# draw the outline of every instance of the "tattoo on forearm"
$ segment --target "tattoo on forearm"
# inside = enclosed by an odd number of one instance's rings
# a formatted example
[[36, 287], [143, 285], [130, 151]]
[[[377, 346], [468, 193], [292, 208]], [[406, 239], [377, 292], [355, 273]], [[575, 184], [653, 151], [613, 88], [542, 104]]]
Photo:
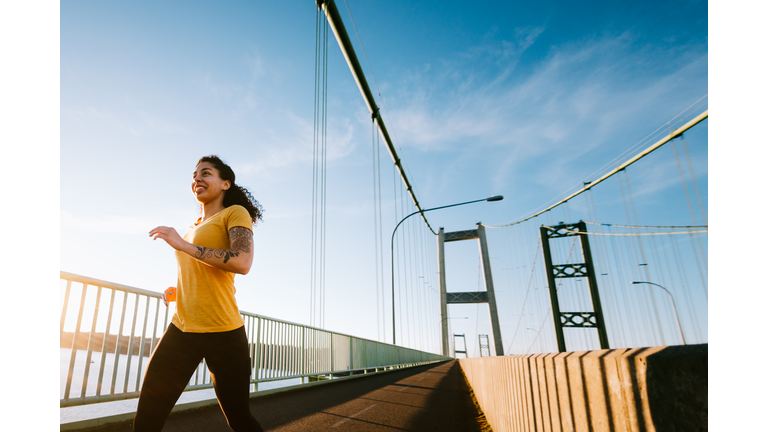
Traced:
[[197, 245], [196, 246], [198, 250], [195, 254], [195, 257], [201, 260], [213, 256], [217, 258], [223, 258], [223, 263], [226, 264], [230, 258], [239, 256], [240, 252], [236, 250], [229, 250], [213, 249]]
[[213, 249], [202, 246], [196, 245], [197, 251], [195, 257], [201, 260], [212, 257], [222, 258], [225, 265], [231, 258], [239, 256], [241, 252], [250, 254], [252, 246], [252, 232], [248, 228], [242, 227], [234, 227], [229, 230], [230, 243], [232, 248], [227, 250], [217, 249]]

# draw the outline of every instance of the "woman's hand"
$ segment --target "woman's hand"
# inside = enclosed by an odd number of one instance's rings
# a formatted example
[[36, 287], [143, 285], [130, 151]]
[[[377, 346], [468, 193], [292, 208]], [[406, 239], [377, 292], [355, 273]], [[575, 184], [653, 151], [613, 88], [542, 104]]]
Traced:
[[153, 229], [149, 232], [149, 236], [155, 240], [159, 238], [163, 240], [172, 247], [177, 250], [182, 251], [185, 245], [190, 244], [184, 240], [173, 227], [168, 227], [164, 226], [160, 226]]
[[213, 249], [188, 242], [181, 237], [173, 227], [159, 226], [150, 231], [149, 235], [155, 240], [159, 238], [163, 240], [175, 249], [184, 253], [208, 265], [222, 270], [245, 275], [249, 272], [252, 265], [254, 253], [252, 248], [253, 236], [251, 229], [238, 226], [231, 228], [228, 233], [230, 244], [230, 249]]

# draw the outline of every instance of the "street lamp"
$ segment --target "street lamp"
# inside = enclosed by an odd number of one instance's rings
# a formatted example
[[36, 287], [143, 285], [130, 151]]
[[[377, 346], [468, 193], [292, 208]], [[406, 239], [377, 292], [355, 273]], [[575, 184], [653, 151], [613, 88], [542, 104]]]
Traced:
[[415, 214], [422, 213], [429, 211], [441, 209], [485, 201], [491, 202], [495, 201], [499, 201], [503, 199], [503, 195], [495, 195], [488, 198], [476, 200], [433, 208], [417, 211], [410, 214], [400, 220], [394, 229], [391, 239], [391, 262], [390, 260], [391, 268], [392, 301], [393, 329], [393, 345], [396, 345], [395, 318], [395, 306], [394, 283], [394, 267], [393, 246], [394, 238], [397, 228], [407, 219]]
[[656, 286], [662, 288], [669, 296], [672, 302], [673, 308], [676, 318], [678, 326], [679, 331], [684, 345], [686, 344], [681, 326], [674, 299], [671, 293], [664, 287], [658, 284], [652, 282], [642, 281], [634, 281], [630, 284], [648, 284]]

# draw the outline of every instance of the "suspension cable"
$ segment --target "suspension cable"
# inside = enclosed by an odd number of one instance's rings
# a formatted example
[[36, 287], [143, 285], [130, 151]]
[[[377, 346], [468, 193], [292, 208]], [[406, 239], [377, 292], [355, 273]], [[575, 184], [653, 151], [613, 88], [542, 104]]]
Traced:
[[375, 118], [379, 131], [386, 145], [395, 166], [414, 204], [419, 211], [422, 218], [433, 234], [437, 235], [427, 219], [404, 169], [402, 161], [399, 157], [379, 110], [356, 55], [337, 8], [333, 0], [315, 0], [323, 11], [336, 37], [337, 41], [369, 111]]
[[590, 189], [628, 167], [658, 148], [675, 138], [679, 136], [684, 132], [708, 117], [708, 110], [705, 111], [681, 127], [673, 131], [666, 137], [660, 140], [632, 158], [596, 180], [588, 183], [583, 188], [554, 204], [530, 216], [512, 223], [501, 225], [493, 225], [481, 224], [488, 228], [500, 228], [515, 225], [536, 217], [572, 199]]

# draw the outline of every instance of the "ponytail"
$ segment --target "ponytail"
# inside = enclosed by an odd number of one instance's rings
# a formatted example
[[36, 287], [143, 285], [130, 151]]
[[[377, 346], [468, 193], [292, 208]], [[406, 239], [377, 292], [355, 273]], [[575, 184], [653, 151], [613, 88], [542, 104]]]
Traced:
[[251, 217], [254, 224], [257, 224], [258, 220], [262, 220], [263, 209], [259, 203], [251, 194], [247, 189], [238, 185], [233, 182], [230, 188], [225, 193], [223, 203], [225, 208], [235, 205], [241, 205], [246, 209]]

